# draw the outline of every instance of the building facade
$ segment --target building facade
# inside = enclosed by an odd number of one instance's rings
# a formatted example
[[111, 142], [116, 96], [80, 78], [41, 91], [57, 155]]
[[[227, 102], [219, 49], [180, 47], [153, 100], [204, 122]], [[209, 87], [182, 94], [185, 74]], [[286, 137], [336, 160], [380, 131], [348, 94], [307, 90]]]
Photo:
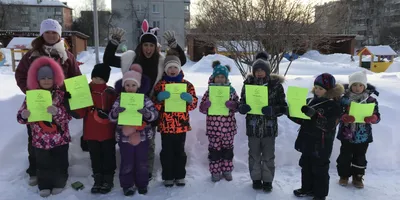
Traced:
[[175, 31], [175, 35], [178, 43], [182, 47], [186, 46], [186, 32], [189, 28], [190, 14], [190, 0], [113, 0], [111, 5], [112, 11], [119, 13], [122, 17], [115, 20], [117, 26], [126, 30], [125, 38], [128, 49], [135, 49], [138, 43], [139, 38], [141, 34], [141, 24], [144, 19], [147, 19], [151, 27], [158, 27], [159, 29], [157, 36], [163, 50], [166, 50], [166, 43], [162, 36], [165, 31], [170, 30]]

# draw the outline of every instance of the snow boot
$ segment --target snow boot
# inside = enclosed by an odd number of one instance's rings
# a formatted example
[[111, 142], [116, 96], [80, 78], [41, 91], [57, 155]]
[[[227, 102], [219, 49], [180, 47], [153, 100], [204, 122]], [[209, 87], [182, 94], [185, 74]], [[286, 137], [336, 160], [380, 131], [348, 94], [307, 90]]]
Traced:
[[185, 183], [185, 179], [177, 179], [176, 181], [175, 179], [175, 184], [178, 186], [182, 186], [180, 187], [185, 186], [186, 182]]
[[341, 177], [340, 176], [339, 185], [343, 186], [347, 186], [348, 184], [348, 180], [350, 180], [346, 177]]
[[131, 187], [127, 188], [123, 188], [123, 192], [125, 196], [133, 196], [134, 195], [136, 191], [135, 187]]
[[51, 195], [51, 190], [49, 189], [44, 189], [39, 191], [39, 195], [42, 197], [47, 197]]
[[262, 184], [261, 180], [253, 180], [253, 184], [252, 185], [253, 189], [258, 190], [262, 189]]
[[148, 190], [147, 187], [143, 187], [145, 188], [138, 188], [138, 193], [143, 195], [147, 194]]
[[64, 189], [65, 188], [54, 188], [51, 190], [51, 194], [54, 195], [60, 194]]
[[272, 182], [263, 182], [262, 187], [263, 191], [266, 192], [271, 192], [273, 188], [272, 186]]
[[353, 175], [352, 182], [352, 183], [356, 188], [360, 188], [360, 189], [364, 188], [363, 179], [363, 175]]
[[94, 174], [93, 176], [94, 180], [94, 184], [92, 188], [91, 189], [91, 193], [94, 194], [100, 193], [103, 182], [103, 175], [101, 174]]
[[315, 197], [311, 200], [326, 200], [326, 197]]
[[164, 180], [164, 186], [167, 187], [172, 187], [174, 185], [174, 181], [172, 180]]
[[226, 181], [232, 181], [233, 180], [232, 173], [230, 172], [225, 172], [223, 173], [223, 177], [224, 177]]
[[219, 174], [212, 174], [211, 177], [212, 182], [217, 182], [221, 180], [221, 175]]
[[112, 189], [114, 186], [113, 182], [114, 176], [112, 175], [104, 175], [103, 183], [102, 184], [100, 189], [100, 193], [105, 194], [109, 193]]
[[37, 177], [35, 176], [31, 176], [29, 179], [28, 184], [31, 186], [36, 186], [38, 184]]
[[306, 191], [300, 188], [301, 189], [297, 189], [293, 191], [293, 192], [296, 197], [300, 197], [313, 196], [313, 192], [311, 191]]

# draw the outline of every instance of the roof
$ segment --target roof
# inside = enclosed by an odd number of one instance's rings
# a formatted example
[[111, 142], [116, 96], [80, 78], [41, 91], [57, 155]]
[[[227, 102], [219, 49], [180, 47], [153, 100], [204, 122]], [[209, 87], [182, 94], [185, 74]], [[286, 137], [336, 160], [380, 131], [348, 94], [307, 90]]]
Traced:
[[[9, 43], [6, 48], [9, 49], [30, 49], [32, 48], [31, 44], [35, 37], [14, 37]], [[67, 45], [67, 49], [69, 46], [67, 42], [66, 41], [65, 44]], [[63, 37], [62, 40], [64, 40], [65, 41]]]
[[42, 1], [34, 0], [0, 0], [0, 2], [8, 4], [30, 5], [35, 6], [56, 6], [69, 7], [63, 3], [59, 0], [40, 0]]
[[[397, 55], [397, 54], [390, 46], [386, 45], [382, 45], [378, 46], [365, 46], [366, 49], [372, 54], [377, 56], [378, 55], [384, 55], [386, 56]], [[363, 51], [362, 49], [360, 52]]]

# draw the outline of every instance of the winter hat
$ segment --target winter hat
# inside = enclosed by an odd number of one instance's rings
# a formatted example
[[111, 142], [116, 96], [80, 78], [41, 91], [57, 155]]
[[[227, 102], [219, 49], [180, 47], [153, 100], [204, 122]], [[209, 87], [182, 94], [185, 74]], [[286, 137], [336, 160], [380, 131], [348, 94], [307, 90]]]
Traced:
[[103, 63], [99, 63], [101, 64], [96, 64], [93, 69], [91, 74], [91, 78], [98, 77], [102, 78], [106, 83], [108, 82], [110, 75], [111, 68], [107, 65]]
[[143, 34], [140, 37], [140, 43], [142, 44], [147, 42], [152, 43], [157, 46], [158, 43], [157, 32], [155, 31], [160, 30], [156, 27], [154, 28], [150, 28], [147, 20], [145, 18], [144, 21], [142, 23], [142, 30]]
[[264, 59], [260, 58], [258, 59], [253, 63], [252, 68], [253, 76], [255, 72], [255, 71], [259, 69], [261, 69], [266, 72], [267, 76], [269, 76], [271, 72], [270, 62]]
[[181, 69], [181, 62], [179, 58], [180, 57], [178, 57], [174, 55], [168, 55], [165, 57], [164, 64], [164, 69], [166, 73], [167, 71], [170, 67], [177, 67], [179, 70], [180, 73]]
[[257, 53], [255, 59], [257, 60], [258, 59], [262, 59], [268, 61], [269, 59], [269, 55], [266, 51], [262, 51], [262, 52]]
[[[54, 82], [54, 85], [59, 86], [59, 87], [63, 85], [64, 79], [64, 73], [62, 68], [54, 59], [44, 56], [43, 56], [34, 60], [30, 66], [28, 70], [27, 79], [27, 88], [31, 90], [40, 88], [38, 81], [38, 77], [42, 77], [45, 76], [50, 75], [50, 71], [48, 68], [52, 69], [51, 70], [52, 77]], [[45, 68], [46, 69], [41, 69], [41, 68]]]
[[349, 76], [349, 84], [350, 88], [354, 83], [360, 83], [364, 85], [365, 89], [367, 88], [367, 76], [365, 71], [359, 71], [361, 72], [356, 72], [350, 75]]
[[220, 61], [214, 61], [212, 64], [213, 70], [214, 68], [212, 76], [213, 80], [216, 76], [220, 75], [224, 75], [226, 79], [228, 79], [228, 75], [230, 71], [230, 66], [228, 65], [224, 65], [226, 66], [221, 65]]
[[40, 32], [40, 36], [41, 35], [47, 31], [53, 31], [58, 33], [61, 38], [61, 36], [62, 28], [58, 21], [51, 19], [46, 19], [41, 22]]
[[315, 82], [314, 80], [314, 85], [320, 86], [321, 87], [325, 89], [325, 90], [329, 90], [335, 87], [336, 85], [336, 81], [333, 75], [332, 75], [328, 73], [324, 73], [316, 77]]
[[134, 64], [130, 67], [130, 71], [124, 73], [122, 81], [122, 85], [124, 88], [124, 85], [127, 80], [131, 80], [135, 82], [138, 86], [139, 87], [140, 87], [142, 75], [142, 67], [138, 64]]
[[53, 79], [53, 71], [50, 66], [44, 66], [40, 68], [39, 69], [37, 72], [37, 79], [38, 81], [45, 78], [49, 78]]

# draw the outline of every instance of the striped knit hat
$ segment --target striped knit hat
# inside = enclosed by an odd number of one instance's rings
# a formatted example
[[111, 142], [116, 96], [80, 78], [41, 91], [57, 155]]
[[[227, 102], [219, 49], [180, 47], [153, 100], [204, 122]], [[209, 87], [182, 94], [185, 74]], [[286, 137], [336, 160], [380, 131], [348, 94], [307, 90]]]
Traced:
[[328, 73], [324, 73], [316, 77], [315, 82], [314, 80], [314, 85], [320, 86], [321, 87], [325, 89], [325, 90], [329, 90], [335, 87], [336, 83], [334, 76]]

